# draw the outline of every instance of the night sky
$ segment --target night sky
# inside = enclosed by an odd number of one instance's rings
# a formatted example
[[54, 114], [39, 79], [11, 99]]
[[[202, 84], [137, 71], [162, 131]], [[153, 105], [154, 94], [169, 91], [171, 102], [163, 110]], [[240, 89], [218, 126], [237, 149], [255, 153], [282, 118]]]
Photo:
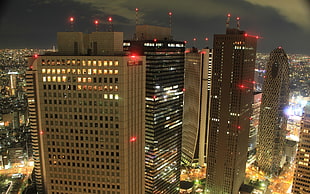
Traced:
[[[74, 16], [76, 19], [74, 26], [75, 31], [90, 32], [95, 31], [95, 27], [93, 23], [94, 19], [100, 19], [100, 30], [104, 31], [108, 28], [106, 23], [108, 17], [113, 17], [113, 21], [114, 31], [123, 31], [125, 39], [131, 39], [135, 28], [135, 8], [139, 8], [138, 16], [138, 23], [163, 26], [169, 27], [169, 11], [173, 12], [172, 21], [172, 27], [173, 35], [175, 40], [188, 40], [188, 47], [195, 46], [199, 48], [208, 46], [212, 48], [213, 35], [225, 33], [226, 14], [230, 13], [232, 15], [230, 24], [231, 28], [236, 26], [235, 18], [240, 17], [241, 29], [252, 35], [258, 35], [262, 37], [258, 42], [258, 52], [268, 53], [278, 46], [282, 46], [287, 53], [297, 53], [310, 55], [310, 0], [264, 0], [1, 0], [0, 7], [0, 48], [52, 48], [56, 43], [56, 32], [61, 31], [68, 31], [70, 28], [68, 20], [69, 16]], [[210, 41], [204, 41], [207, 36]], [[194, 44], [193, 38], [198, 38]]]

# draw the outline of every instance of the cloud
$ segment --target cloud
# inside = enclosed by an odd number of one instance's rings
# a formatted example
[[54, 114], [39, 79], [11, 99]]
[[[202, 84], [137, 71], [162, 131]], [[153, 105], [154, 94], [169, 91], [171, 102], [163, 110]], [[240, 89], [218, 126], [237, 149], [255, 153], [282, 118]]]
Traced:
[[305, 0], [293, 0], [295, 1], [287, 0], [244, 0], [252, 4], [261, 6], [265, 7], [269, 7], [275, 9], [278, 13], [280, 15], [284, 17], [287, 21], [295, 24], [301, 28], [310, 31], [310, 9], [309, 3]]
[[[185, 15], [193, 17], [199, 17], [210, 18], [218, 16], [225, 16], [229, 11], [233, 9], [235, 10], [239, 9], [237, 5], [227, 0], [220, 1], [212, 0], [196, 0], [194, 4], [192, 1], [184, 0], [158, 0], [154, 1], [144, 0], [145, 1], [137, 0], [114, 0], [110, 1], [94, 0], [73, 0], [80, 3], [84, 3], [91, 4], [92, 6], [106, 15], [114, 15], [119, 16], [125, 19], [133, 21], [135, 20], [135, 8], [139, 8], [139, 13], [140, 17], [146, 17], [150, 16], [148, 14], [159, 18], [168, 17], [165, 13], [171, 11], [175, 14], [180, 15]], [[144, 18], [139, 19], [144, 20]]]

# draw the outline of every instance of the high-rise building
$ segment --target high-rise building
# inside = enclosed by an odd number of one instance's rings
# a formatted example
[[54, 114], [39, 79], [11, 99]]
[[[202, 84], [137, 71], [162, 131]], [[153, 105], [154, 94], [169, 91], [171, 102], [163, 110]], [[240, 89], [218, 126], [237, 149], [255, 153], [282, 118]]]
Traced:
[[163, 27], [144, 25], [138, 25], [136, 29], [136, 40], [124, 41], [124, 49], [142, 55], [146, 55], [146, 94], [145, 98], [146, 102], [146, 126], [145, 159], [146, 193], [165, 193], [170, 194], [179, 193], [178, 189], [180, 181], [181, 147], [182, 135], [183, 96], [184, 82], [184, 55], [185, 45], [183, 41], [175, 41], [171, 39], [170, 29]]
[[183, 121], [182, 144], [182, 162], [186, 165], [192, 165], [194, 162], [201, 166], [204, 166], [206, 162], [206, 153], [207, 143], [206, 139], [208, 124], [207, 126], [209, 111], [209, 100], [211, 90], [212, 64], [212, 49], [203, 49], [199, 51], [195, 48], [185, 51], [185, 82], [184, 105]]
[[145, 146], [145, 57], [123, 53], [123, 32], [97, 32], [89, 34], [85, 34], [78, 32], [58, 32], [59, 52], [32, 57], [28, 60], [30, 69], [27, 73], [27, 79], [29, 99], [31, 130], [33, 137], [36, 182], [38, 186], [39, 193], [52, 194], [61, 193], [76, 194], [80, 193], [121, 194], [145, 194], [144, 176]]
[[285, 113], [285, 109], [288, 105], [289, 101], [289, 69], [288, 58], [283, 49], [280, 47], [275, 49], [270, 53], [270, 57], [266, 69], [265, 79], [263, 84], [262, 97], [262, 102], [260, 110], [258, 137], [257, 160], [257, 164], [260, 169], [269, 175], [277, 175], [285, 161], [284, 146], [287, 122], [287, 117]]
[[300, 137], [300, 141], [298, 147], [297, 155], [295, 159], [295, 165], [296, 163], [295, 169], [292, 188], [292, 193], [301, 194], [303, 194], [310, 193], [309, 172], [310, 174], [310, 154], [309, 156], [310, 150], [310, 105], [309, 100], [306, 106], [305, 105], [303, 116], [301, 122]]
[[253, 95], [254, 73], [256, 54], [257, 37], [249, 35], [242, 30], [227, 27], [225, 34], [214, 35], [211, 93], [210, 116], [208, 134], [207, 173], [206, 184], [206, 189], [207, 193], [224, 193], [237, 194], [244, 180], [247, 157], [248, 141], [249, 136], [250, 120], [252, 112]]
[[254, 92], [253, 98], [254, 97], [252, 108], [252, 114], [250, 124], [249, 136], [248, 147], [248, 157], [247, 164], [249, 165], [254, 163], [256, 159], [257, 144], [258, 138], [257, 139], [258, 132], [259, 120], [260, 108], [262, 96], [262, 93], [260, 92]]

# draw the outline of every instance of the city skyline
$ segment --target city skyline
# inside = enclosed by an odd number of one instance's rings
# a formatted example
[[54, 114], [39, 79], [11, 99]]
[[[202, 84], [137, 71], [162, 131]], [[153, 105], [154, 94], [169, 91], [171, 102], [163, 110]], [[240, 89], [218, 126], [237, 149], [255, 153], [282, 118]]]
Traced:
[[[105, 2], [94, 0], [95, 1], [76, 0], [64, 1], [60, 0], [52, 1], [41, 1], [32, 0], [18, 1], [14, 0], [1, 2], [0, 29], [0, 48], [51, 48], [56, 44], [55, 33], [59, 31], [65, 31], [69, 29], [68, 18], [73, 15], [76, 19], [75, 26], [75, 31], [80, 31], [89, 33], [95, 31], [95, 26], [92, 20], [99, 19], [99, 30], [104, 31], [103, 26], [103, 22], [107, 23], [106, 21], [108, 17], [113, 17], [114, 31], [124, 31], [124, 39], [131, 39], [133, 35], [135, 26], [135, 8], [139, 8], [138, 17], [138, 23], [169, 27], [169, 19], [168, 12], [172, 11], [172, 33], [175, 40], [185, 40], [188, 42], [187, 47], [196, 46], [200, 48], [207, 46], [212, 47], [213, 35], [223, 31], [225, 27], [225, 22], [227, 13], [232, 13], [231, 24], [231, 28], [236, 26], [235, 18], [240, 17], [241, 29], [247, 29], [248, 33], [262, 37], [259, 41], [258, 48], [258, 52], [268, 53], [275, 47], [282, 46], [289, 53], [309, 54], [310, 46], [304, 42], [309, 42], [310, 21], [306, 19], [310, 17], [310, 4], [303, 0], [299, 0], [292, 4], [283, 2], [279, 5], [274, 2], [250, 0], [244, 0], [237, 3], [225, 0], [220, 2], [208, 1], [196, 3], [185, 1], [177, 4], [173, 1], [169, 2], [159, 1], [153, 2], [136, 0], [132, 2], [120, 1]], [[209, 41], [204, 41], [207, 36]], [[198, 41], [192, 41], [195, 37]]]

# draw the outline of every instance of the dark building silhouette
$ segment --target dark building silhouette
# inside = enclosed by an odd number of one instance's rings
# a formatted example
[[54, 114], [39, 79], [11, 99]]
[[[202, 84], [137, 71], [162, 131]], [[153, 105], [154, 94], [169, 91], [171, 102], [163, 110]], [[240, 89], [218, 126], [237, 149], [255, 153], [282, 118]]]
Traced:
[[222, 34], [214, 35], [212, 76], [211, 93], [210, 116], [208, 136], [207, 170], [206, 187], [206, 192], [214, 194], [226, 193], [237, 194], [244, 180], [247, 156], [250, 122], [250, 118], [252, 113], [253, 95], [254, 73], [256, 54], [257, 37], [251, 36], [244, 32], [238, 29], [231, 29], [227, 25], [226, 34]]

